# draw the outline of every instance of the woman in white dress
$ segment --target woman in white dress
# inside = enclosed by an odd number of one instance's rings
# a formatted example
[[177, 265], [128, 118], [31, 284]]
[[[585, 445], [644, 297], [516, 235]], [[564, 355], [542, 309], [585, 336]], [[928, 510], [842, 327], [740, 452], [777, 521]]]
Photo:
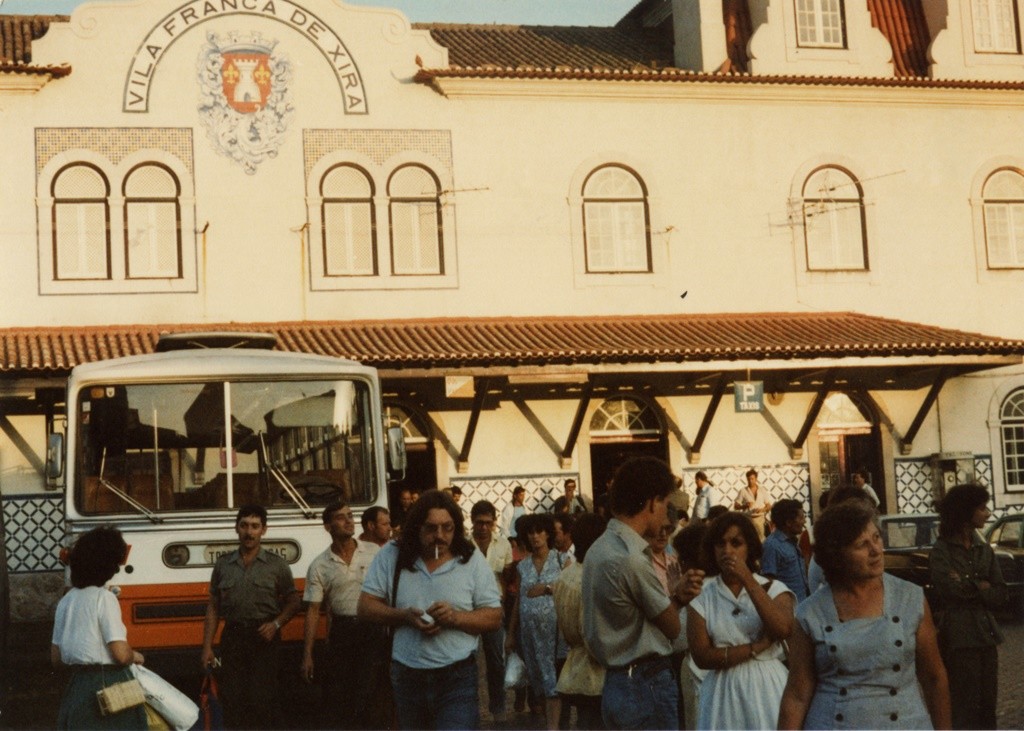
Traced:
[[762, 729], [775, 727], [780, 703], [787, 679], [782, 642], [790, 636], [794, 621], [794, 595], [784, 584], [764, 578], [755, 572], [761, 555], [761, 541], [749, 517], [731, 511], [710, 523], [702, 545], [707, 578], [700, 595], [689, 604], [687, 626], [690, 651], [696, 666], [709, 671], [701, 684], [697, 729]]

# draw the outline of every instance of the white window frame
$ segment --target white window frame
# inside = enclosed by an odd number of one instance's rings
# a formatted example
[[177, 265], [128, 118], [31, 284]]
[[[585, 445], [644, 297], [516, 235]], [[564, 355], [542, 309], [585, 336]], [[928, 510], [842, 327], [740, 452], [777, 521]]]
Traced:
[[[444, 233], [440, 182], [435, 173], [425, 166], [417, 163], [406, 163], [392, 171], [388, 179], [388, 200], [389, 242], [391, 253], [391, 274], [396, 277], [444, 275]], [[414, 196], [395, 195], [391, 188], [396, 177], [413, 168], [426, 174], [434, 184], [434, 195]], [[399, 255], [396, 249], [396, 231], [399, 226], [406, 226], [413, 239], [409, 261]], [[424, 255], [428, 248], [436, 253], [436, 263]], [[425, 226], [423, 220], [425, 211], [433, 214]]]
[[[181, 182], [172, 170], [162, 163], [154, 162], [146, 162], [135, 166], [125, 174], [122, 186], [122, 192], [124, 200], [124, 248], [125, 276], [130, 280], [180, 278], [183, 270], [182, 261], [181, 204]], [[149, 256], [151, 260], [159, 258], [159, 249], [168, 246], [173, 248], [173, 272], [138, 274], [133, 273], [131, 252], [132, 246], [143, 242], [134, 241], [129, 226], [133, 211], [140, 206], [150, 223], [155, 224], [155, 216], [160, 209], [171, 209], [174, 220], [173, 240], [169, 241], [165, 240], [157, 228], [151, 225], [144, 243], [150, 251]], [[168, 175], [174, 187], [174, 194], [170, 196], [129, 196], [127, 190], [131, 178], [147, 167], [160, 169]]]
[[[863, 190], [859, 181], [851, 172], [837, 165], [828, 165], [816, 168], [807, 176], [802, 193], [802, 216], [805, 246], [805, 265], [808, 272], [870, 271]], [[847, 179], [838, 184], [833, 195], [808, 195], [807, 186], [813, 177], [824, 171], [833, 170]], [[837, 263], [847, 258], [844, 250], [848, 243], [852, 245], [859, 238], [861, 258], [861, 266], [847, 266]], [[841, 229], [848, 219], [841, 213], [855, 207], [859, 225], [859, 236]], [[823, 218], [828, 223], [828, 237], [819, 241], [811, 241], [812, 227]], [[833, 262], [831, 266], [812, 265], [812, 260], [818, 260], [822, 246], [829, 251], [830, 256], [820, 257]], [[850, 194], [851, 185], [855, 195]]]
[[[455, 215], [449, 191], [455, 188], [450, 169], [440, 161], [420, 151], [404, 151], [382, 161], [373, 160], [364, 153], [349, 149], [339, 149], [325, 155], [310, 166], [307, 178], [307, 210], [310, 246], [307, 263], [310, 291], [445, 289], [457, 288], [459, 283], [456, 253]], [[339, 165], [351, 165], [364, 171], [370, 179], [374, 193], [372, 203], [375, 232], [375, 273], [340, 276], [325, 276], [322, 243], [324, 239], [320, 182], [328, 170]], [[437, 207], [440, 219], [440, 258], [442, 273], [394, 274], [390, 238], [390, 201], [387, 194], [389, 181], [395, 170], [408, 165], [417, 165], [430, 173], [438, 184]], [[382, 241], [387, 226], [387, 241]]]
[[[1024, 173], [1017, 169], [1004, 167], [993, 171], [988, 177], [982, 190], [982, 206], [984, 214], [984, 230], [986, 261], [988, 269], [1024, 269], [1024, 195], [1017, 199], [1005, 198], [993, 198], [985, 195], [993, 177], [1002, 174], [1014, 174], [1020, 178], [1020, 182], [1024, 185]], [[1006, 258], [1002, 261], [996, 261], [993, 252], [994, 230], [998, 224], [1006, 231], [1007, 245]]]
[[[37, 178], [37, 189], [39, 276], [39, 294], [45, 295], [181, 293], [198, 291], [197, 264], [198, 251], [195, 218], [194, 183], [191, 172], [183, 162], [171, 154], [159, 149], [138, 150], [128, 154], [115, 163], [102, 154], [90, 149], [70, 149], [53, 156], [42, 168]], [[79, 163], [91, 165], [102, 172], [109, 184], [107, 199], [109, 243], [108, 276], [100, 279], [57, 279], [55, 275], [57, 262], [53, 244], [55, 233], [53, 183], [60, 171], [70, 165]], [[178, 199], [180, 250], [180, 276], [171, 277], [129, 278], [126, 240], [124, 182], [133, 169], [145, 164], [156, 164], [168, 170], [179, 185]]]
[[[320, 214], [321, 234], [320, 238], [321, 246], [320, 269], [324, 278], [367, 276], [376, 276], [378, 272], [378, 256], [377, 221], [374, 203], [375, 186], [372, 176], [361, 166], [346, 162], [332, 165], [320, 179], [319, 188], [321, 197]], [[369, 192], [368, 197], [329, 197], [324, 194], [324, 185], [331, 174], [342, 168], [353, 170], [365, 178]], [[366, 208], [369, 219], [369, 241], [355, 241], [352, 233], [351, 218], [356, 208]], [[345, 233], [340, 240], [336, 240], [327, 224], [328, 211], [338, 208], [346, 220]], [[368, 245], [370, 264], [368, 269], [358, 270], [355, 266], [356, 248]], [[329, 249], [338, 249], [339, 256], [348, 263], [346, 267], [334, 272], [329, 266]]]
[[[1001, 401], [999, 417], [999, 432], [1001, 457], [1000, 466], [1006, 492], [1024, 492], [1024, 385], [1013, 390]], [[1007, 411], [1014, 411], [1008, 416]]]
[[1016, 0], [969, 0], [971, 12], [971, 28], [975, 53], [984, 54], [1020, 54], [1019, 19], [1019, 9]]
[[[652, 272], [653, 264], [650, 219], [647, 190], [643, 180], [635, 171], [624, 165], [616, 163], [611, 163], [594, 168], [583, 183], [581, 194], [584, 238], [585, 269], [588, 274], [617, 274], [621, 273], [648, 274]], [[640, 195], [633, 197], [607, 197], [597, 196], [587, 190], [595, 176], [610, 168], [630, 176], [640, 190]], [[599, 258], [595, 252], [596, 241], [590, 213], [595, 210], [609, 212], [613, 232], [611, 241], [610, 264], [600, 265], [595, 262]], [[632, 211], [631, 218], [635, 218], [638, 207], [642, 218], [643, 233], [642, 250], [639, 257], [636, 251], [627, 250], [628, 245], [636, 246], [636, 242], [628, 242], [619, 237], [624, 220], [624, 211]], [[641, 264], [630, 264], [634, 260], [643, 260]]]
[[[50, 182], [52, 201], [52, 276], [55, 281], [65, 282], [80, 281], [105, 281], [111, 277], [110, 195], [111, 185], [108, 176], [97, 166], [88, 162], [71, 162], [57, 171]], [[78, 197], [58, 197], [57, 188], [65, 176], [73, 175], [77, 168], [89, 169], [98, 177], [103, 189], [100, 196]], [[87, 271], [83, 261], [88, 254], [86, 240], [90, 235], [99, 237], [102, 241], [101, 266], [102, 274]], [[62, 263], [60, 239], [69, 233], [75, 233], [78, 241], [77, 253], [78, 267], [72, 267]], [[89, 212], [98, 207], [102, 209], [102, 217], [97, 230], [90, 230]], [[73, 232], [63, 230], [61, 222], [66, 216], [73, 218], [76, 224]], [[80, 274], [73, 274], [76, 269]]]
[[[793, 0], [796, 25], [796, 36], [798, 48], [818, 48], [841, 49], [847, 48], [845, 6], [844, 0]], [[827, 21], [831, 15], [838, 19], [838, 24], [831, 24]]]

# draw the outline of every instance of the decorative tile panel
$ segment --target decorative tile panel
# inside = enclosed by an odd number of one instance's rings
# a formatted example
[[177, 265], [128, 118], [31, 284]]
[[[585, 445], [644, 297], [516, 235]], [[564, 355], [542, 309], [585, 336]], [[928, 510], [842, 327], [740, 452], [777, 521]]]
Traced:
[[54, 156], [72, 149], [86, 149], [101, 154], [116, 165], [126, 156], [140, 150], [161, 150], [174, 156], [186, 166], [190, 174], [194, 174], [192, 130], [187, 128], [41, 128], [36, 130], [36, 172], [37, 176]]
[[469, 513], [473, 504], [480, 500], [487, 500], [494, 504], [499, 518], [505, 507], [511, 503], [513, 487], [520, 484], [526, 491], [524, 506], [529, 513], [546, 513], [552, 511], [556, 499], [564, 494], [564, 480], [571, 478], [576, 479], [579, 484], [579, 475], [575, 473], [552, 473], [536, 475], [482, 477], [463, 480], [455, 479], [450, 481], [453, 487], [457, 486], [462, 490], [463, 496], [460, 504], [466, 516], [468, 525]]
[[720, 503], [730, 508], [746, 485], [745, 473], [752, 468], [758, 471], [759, 485], [766, 487], [772, 498], [773, 502], [782, 499], [797, 499], [803, 503], [805, 512], [809, 515], [813, 514], [810, 502], [810, 469], [808, 463], [784, 463], [772, 465], [739, 465], [716, 467], [700, 467], [684, 469], [682, 473], [684, 480], [684, 490], [691, 495], [691, 506], [694, 501], [694, 475], [699, 471], [703, 471], [718, 491]]
[[7, 565], [10, 573], [29, 573], [62, 570], [58, 557], [64, 533], [63, 495], [49, 496], [28, 495], [5, 497], [2, 502], [3, 515], [6, 538]]
[[305, 175], [308, 179], [313, 166], [330, 153], [347, 150], [364, 154], [379, 165], [399, 153], [409, 151], [424, 153], [443, 163], [449, 175], [452, 169], [451, 133], [444, 130], [354, 130], [308, 129], [303, 131]]

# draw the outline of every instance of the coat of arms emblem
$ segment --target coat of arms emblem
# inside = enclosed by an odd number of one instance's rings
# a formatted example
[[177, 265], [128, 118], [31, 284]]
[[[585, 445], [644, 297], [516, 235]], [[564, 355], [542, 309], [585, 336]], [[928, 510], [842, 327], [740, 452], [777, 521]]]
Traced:
[[288, 59], [274, 52], [277, 41], [266, 40], [258, 33], [231, 32], [223, 39], [213, 32], [208, 35], [199, 57], [200, 115], [207, 129], [208, 136], [215, 149], [239, 163], [248, 174], [254, 174], [259, 164], [267, 158], [276, 156], [293, 110], [288, 86], [291, 76], [291, 66]]

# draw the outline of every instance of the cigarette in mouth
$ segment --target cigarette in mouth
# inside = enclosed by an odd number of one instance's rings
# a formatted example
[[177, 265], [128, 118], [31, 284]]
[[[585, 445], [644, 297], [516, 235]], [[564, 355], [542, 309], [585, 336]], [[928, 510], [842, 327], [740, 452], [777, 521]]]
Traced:
[[435, 560], [439, 559], [439, 546], [435, 544]]

